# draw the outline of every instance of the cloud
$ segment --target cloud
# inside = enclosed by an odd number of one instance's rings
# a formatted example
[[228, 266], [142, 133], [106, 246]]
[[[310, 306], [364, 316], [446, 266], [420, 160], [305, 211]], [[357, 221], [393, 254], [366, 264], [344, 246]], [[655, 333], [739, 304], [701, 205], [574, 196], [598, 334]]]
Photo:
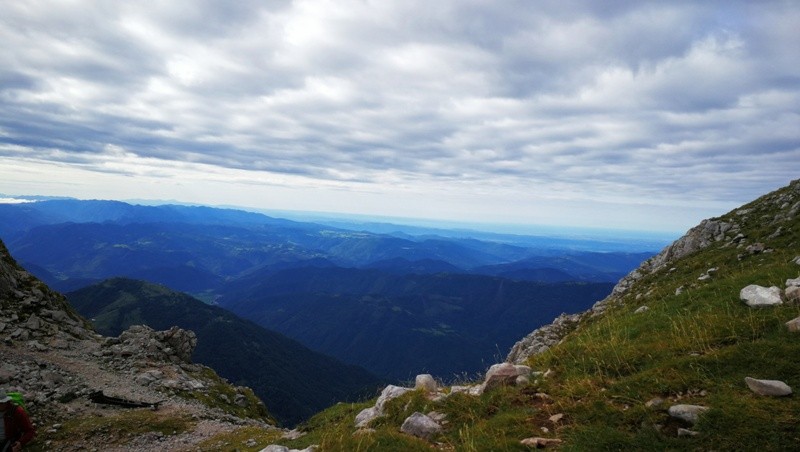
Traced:
[[[642, 206], [703, 204], [710, 210], [739, 204], [794, 179], [800, 156], [800, 92], [799, 7], [787, 2], [688, 2], [648, 3], [572, 1], [491, 3], [482, 1], [292, 1], [227, 3], [210, 1], [153, 4], [74, 2], [67, 3], [21, 2], [6, 5], [0, 26], [0, 156], [19, 165], [53, 165], [97, 173], [159, 176], [167, 186], [176, 169], [237, 174], [234, 180], [299, 191], [306, 187], [379, 194], [390, 200], [421, 196], [420, 212], [436, 212], [456, 191], [473, 200], [451, 215], [492, 215], [531, 221], [520, 210], [538, 211], [551, 200], [568, 199], [585, 206], [597, 202], [629, 207], [628, 214]], [[299, 207], [318, 208], [318, 193], [297, 197]], [[683, 219], [669, 227], [690, 226], [695, 219]], [[342, 206], [332, 210], [360, 210], [360, 206]], [[521, 203], [498, 201], [501, 195]]]

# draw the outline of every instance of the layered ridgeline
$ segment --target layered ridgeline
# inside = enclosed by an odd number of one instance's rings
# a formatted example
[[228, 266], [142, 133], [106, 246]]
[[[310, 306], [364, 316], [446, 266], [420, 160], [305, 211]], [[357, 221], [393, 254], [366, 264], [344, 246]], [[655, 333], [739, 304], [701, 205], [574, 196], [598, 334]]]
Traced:
[[124, 331], [117, 337], [104, 337], [93, 331], [88, 321], [78, 315], [61, 295], [54, 292], [17, 264], [0, 241], [0, 330], [4, 338], [0, 345], [0, 383], [5, 391], [21, 392], [26, 400], [27, 409], [38, 430], [37, 438], [28, 446], [32, 450], [174, 450], [184, 448], [216, 450], [234, 437], [259, 432], [260, 445], [285, 433], [277, 428], [263, 403], [248, 388], [229, 384], [210, 368], [192, 362], [190, 357], [198, 341], [193, 332], [177, 328], [157, 331], [140, 325]]
[[[608, 294], [614, 282], [656, 251], [644, 252], [650, 244], [632, 239], [626, 243], [581, 239], [529, 237], [474, 232], [413, 229], [405, 233], [402, 226], [384, 225], [386, 233], [349, 230], [311, 223], [294, 222], [236, 210], [185, 206], [141, 206], [111, 201], [65, 200], [48, 200], [0, 206], [0, 233], [8, 237], [9, 247], [31, 272], [63, 291], [70, 291], [117, 276], [163, 284], [209, 303], [216, 303], [266, 328], [286, 335], [315, 350], [393, 380], [406, 380], [423, 371], [445, 379], [480, 371], [503, 355], [518, 338], [563, 312], [572, 313], [584, 310]], [[219, 369], [237, 382], [238, 374]], [[260, 385], [249, 377], [246, 381], [259, 391]]]
[[295, 222], [237, 210], [183, 206], [143, 206], [111, 201], [43, 200], [34, 202], [0, 205], [0, 235], [17, 258], [30, 270], [57, 290], [68, 291], [110, 278], [119, 276], [150, 281], [212, 301], [216, 292], [237, 285], [236, 279], [252, 273], [325, 262], [330, 266], [377, 269], [396, 274], [470, 273], [505, 277], [511, 279], [551, 282], [567, 281], [614, 282], [663, 245], [633, 240], [622, 243], [599, 240], [489, 235], [487, 240], [442, 236], [454, 231], [434, 231], [415, 236], [400, 232], [382, 234], [341, 229], [312, 223]]
[[341, 401], [353, 401], [363, 397], [381, 385], [381, 381], [361, 368], [345, 365], [332, 358], [312, 351], [291, 339], [242, 319], [221, 308], [205, 304], [187, 295], [147, 282], [116, 278], [69, 293], [66, 298], [84, 316], [91, 319], [96, 329], [102, 334], [116, 336], [133, 325], [146, 325], [155, 329], [165, 329], [176, 326], [193, 331], [199, 340], [192, 359], [210, 367], [235, 384], [251, 387], [269, 406], [271, 412], [282, 425], [294, 425], [322, 409]]
[[566, 450], [796, 450], [800, 440], [800, 400], [793, 392], [800, 388], [800, 234], [800, 180], [718, 218], [706, 220], [619, 282], [612, 294], [582, 314], [559, 317], [556, 322], [536, 330], [514, 347], [505, 364], [493, 367], [482, 384], [441, 388], [424, 375], [417, 378], [415, 388], [386, 387], [378, 400], [357, 404], [342, 404], [316, 415], [302, 428], [309, 433], [303, 438], [278, 442], [296, 449], [318, 443], [325, 450], [526, 450], [531, 447], [556, 446]]

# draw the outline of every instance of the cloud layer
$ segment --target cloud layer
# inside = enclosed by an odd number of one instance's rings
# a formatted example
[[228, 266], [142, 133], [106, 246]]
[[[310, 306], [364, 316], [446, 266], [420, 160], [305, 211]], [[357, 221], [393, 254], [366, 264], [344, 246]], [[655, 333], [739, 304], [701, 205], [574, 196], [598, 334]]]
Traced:
[[[691, 226], [699, 216], [715, 213], [785, 184], [800, 173], [800, 7], [791, 2], [720, 2], [466, 1], [326, 1], [220, 2], [208, 0], [157, 2], [6, 2], [0, 24], [0, 156], [6, 164], [4, 191], [21, 193], [31, 178], [54, 171], [63, 176], [62, 185], [50, 189], [83, 196], [131, 176], [157, 184], [164, 194], [233, 203], [240, 198], [220, 196], [225, 190], [270, 198], [261, 207], [289, 207], [388, 214], [451, 216], [474, 220], [561, 222], [668, 229]], [[581, 213], [598, 214], [590, 206], [603, 206], [617, 213], [616, 221], [579, 220]]]

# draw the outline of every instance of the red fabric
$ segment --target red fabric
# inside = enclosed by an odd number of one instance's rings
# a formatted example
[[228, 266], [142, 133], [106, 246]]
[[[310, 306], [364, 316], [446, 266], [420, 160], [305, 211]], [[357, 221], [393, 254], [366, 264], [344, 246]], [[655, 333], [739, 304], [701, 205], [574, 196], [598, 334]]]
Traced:
[[4, 420], [6, 438], [15, 441], [19, 441], [24, 446], [34, 438], [35, 432], [29, 417], [22, 407], [12, 405], [11, 409], [5, 413]]

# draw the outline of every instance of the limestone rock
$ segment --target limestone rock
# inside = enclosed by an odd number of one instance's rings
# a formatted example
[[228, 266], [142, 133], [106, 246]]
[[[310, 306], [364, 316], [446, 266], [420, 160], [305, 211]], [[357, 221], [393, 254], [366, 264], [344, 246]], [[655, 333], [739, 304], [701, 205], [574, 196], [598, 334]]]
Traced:
[[790, 287], [800, 287], [800, 276], [799, 278], [791, 279], [787, 279], [785, 284], [787, 288]]
[[546, 448], [559, 445], [563, 442], [559, 439], [552, 438], [532, 437], [531, 438], [527, 438], [520, 441], [522, 445], [535, 448]]
[[544, 352], [562, 340], [565, 335], [571, 332], [577, 325], [583, 314], [567, 314], [563, 313], [549, 324], [541, 327], [535, 330], [519, 341], [513, 346], [506, 360], [506, 361], [518, 364], [524, 363], [528, 357]]
[[776, 380], [763, 380], [746, 377], [745, 382], [751, 391], [759, 395], [780, 397], [781, 396], [787, 396], [792, 394], [792, 389], [784, 382]]
[[638, 314], [643, 313], [649, 310], [649, 307], [647, 306], [641, 306], [634, 311], [635, 314]]
[[699, 432], [698, 432], [683, 428], [678, 428], [677, 431], [677, 435], [680, 437], [691, 437], [699, 435]]
[[508, 363], [493, 364], [487, 372], [484, 383], [486, 391], [501, 386], [512, 386], [516, 384], [516, 380], [521, 374], [514, 364]]
[[358, 428], [364, 428], [371, 421], [376, 418], [381, 416], [381, 414], [374, 406], [372, 407], [366, 408], [357, 414], [355, 420], [355, 426]]
[[358, 428], [364, 428], [372, 420], [383, 415], [383, 410], [386, 403], [391, 400], [413, 390], [414, 389], [392, 385], [388, 385], [382, 390], [381, 394], [377, 400], [375, 406], [364, 409], [355, 417], [355, 426]]
[[437, 434], [441, 432], [442, 428], [439, 424], [428, 416], [419, 412], [415, 412], [404, 421], [401, 427], [402, 432], [413, 436], [429, 440]]
[[800, 302], [800, 286], [791, 286], [786, 288], [785, 292], [785, 296], [788, 302]]
[[791, 320], [785, 323], [786, 326], [789, 332], [796, 333], [800, 332], [800, 317]]
[[436, 392], [437, 388], [437, 384], [432, 375], [428, 374], [421, 374], [416, 376], [415, 381], [415, 389], [421, 389], [428, 393]]
[[769, 287], [769, 288], [753, 284], [745, 287], [740, 291], [740, 299], [746, 303], [749, 307], [760, 307], [778, 305], [782, 304], [781, 295], [781, 290], [775, 286]]
[[671, 417], [685, 421], [691, 424], [695, 424], [699, 420], [699, 416], [709, 408], [697, 405], [680, 404], [671, 406], [668, 410], [668, 413]]

